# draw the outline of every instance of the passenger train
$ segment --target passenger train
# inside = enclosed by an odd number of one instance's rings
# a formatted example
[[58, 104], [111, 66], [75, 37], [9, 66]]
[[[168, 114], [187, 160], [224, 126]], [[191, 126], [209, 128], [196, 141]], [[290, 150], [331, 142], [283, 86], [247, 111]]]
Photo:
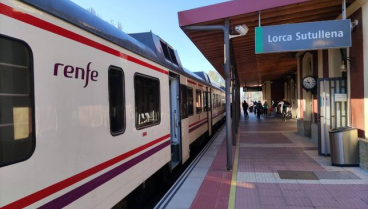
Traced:
[[0, 0], [0, 208], [4, 209], [25, 208], [111, 208], [161, 169], [168, 168], [172, 170], [186, 162], [191, 157], [191, 146], [199, 139], [212, 134], [214, 130], [225, 118], [223, 89], [212, 84], [205, 73], [193, 73], [183, 68], [177, 53], [173, 48], [158, 36], [151, 32], [134, 34], [126, 34], [75, 4], [67, 0], [50, 1], [40, 0]]

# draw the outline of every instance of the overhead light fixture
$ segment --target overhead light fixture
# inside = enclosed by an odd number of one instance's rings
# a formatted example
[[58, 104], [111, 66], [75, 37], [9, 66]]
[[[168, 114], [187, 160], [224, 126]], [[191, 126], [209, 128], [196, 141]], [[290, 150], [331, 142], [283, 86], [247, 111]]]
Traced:
[[344, 61], [342, 61], [340, 67], [341, 72], [346, 72], [347, 71], [346, 66]]
[[244, 24], [240, 25], [235, 26], [235, 31], [240, 35], [245, 36], [249, 30], [249, 28]]
[[241, 24], [243, 25], [236, 25], [235, 27], [235, 31], [239, 34], [237, 35], [230, 35], [230, 39], [242, 36], [244, 36], [248, 33], [249, 29], [245, 24]]

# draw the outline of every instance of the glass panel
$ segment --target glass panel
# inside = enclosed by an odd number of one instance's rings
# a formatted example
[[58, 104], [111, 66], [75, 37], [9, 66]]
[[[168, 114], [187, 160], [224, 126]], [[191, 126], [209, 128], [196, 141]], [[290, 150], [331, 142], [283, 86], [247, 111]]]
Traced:
[[173, 49], [169, 47], [168, 48], [170, 54], [171, 60], [174, 64], [178, 65], [178, 63], [176, 57], [176, 56]]
[[204, 112], [207, 112], [207, 102], [208, 104], [207, 97], [207, 92], [203, 92], [203, 104], [204, 102], [203, 106], [205, 106], [203, 108]]
[[124, 75], [123, 70], [115, 67], [111, 67], [108, 72], [109, 94], [110, 128], [112, 135], [116, 135], [121, 134], [124, 132], [125, 126], [125, 112], [124, 89]]
[[217, 100], [218, 98], [217, 104], [218, 102], [218, 107], [221, 107], [221, 100], [220, 95], [217, 95]]
[[188, 95], [187, 93], [188, 101], [188, 116], [190, 116], [194, 114], [193, 105], [193, 89], [188, 87]]
[[216, 96], [214, 93], [212, 96], [213, 103], [212, 101], [213, 107], [214, 108], [218, 107], [217, 106], [216, 100]]
[[135, 99], [136, 121], [136, 125], [137, 129], [139, 129], [157, 124], [160, 122], [160, 85], [158, 79], [142, 75], [136, 74], [134, 78], [135, 94]]
[[[330, 129], [332, 129], [336, 128], [336, 117], [335, 113], [336, 109], [335, 102], [335, 88], [333, 88], [331, 87], [330, 90], [331, 95], [330, 98], [330, 117], [331, 121], [330, 126], [331, 124]], [[334, 87], [334, 81], [332, 81], [330, 83], [332, 87], [333, 85]]]
[[196, 113], [201, 113], [202, 111], [202, 97], [201, 99], [202, 92], [200, 90], [196, 90]]
[[162, 49], [164, 53], [165, 58], [168, 60], [170, 60], [170, 56], [167, 46], [168, 45], [160, 40], [160, 42]]
[[188, 117], [188, 110], [187, 105], [188, 107], [187, 100], [188, 102], [187, 95], [187, 87], [185, 85], [181, 85], [180, 91], [181, 103], [181, 118], [184, 119]]
[[207, 96], [208, 104], [207, 102], [208, 108], [207, 106], [209, 112], [211, 109], [211, 93], [209, 92], [207, 92]]
[[31, 52], [24, 43], [4, 38], [0, 36], [0, 166], [20, 161], [30, 157], [35, 145], [33, 134], [33, 116], [32, 114], [33, 110], [31, 80]]

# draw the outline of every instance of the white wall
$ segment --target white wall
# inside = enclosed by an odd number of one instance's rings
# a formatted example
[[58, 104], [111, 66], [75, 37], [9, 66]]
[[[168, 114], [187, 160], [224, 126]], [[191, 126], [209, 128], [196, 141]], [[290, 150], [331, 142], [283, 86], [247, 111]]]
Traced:
[[330, 78], [337, 77], [341, 77], [341, 72], [340, 68], [341, 62], [341, 54], [339, 49], [328, 49], [328, 53], [329, 71], [329, 76]]

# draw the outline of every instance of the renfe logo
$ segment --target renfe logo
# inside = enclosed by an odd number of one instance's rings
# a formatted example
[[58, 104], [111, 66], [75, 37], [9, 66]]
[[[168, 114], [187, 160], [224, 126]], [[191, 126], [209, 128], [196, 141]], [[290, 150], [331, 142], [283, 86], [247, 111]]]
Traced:
[[97, 81], [98, 73], [99, 72], [92, 70], [91, 72], [90, 68], [91, 62], [87, 64], [87, 70], [85, 70], [82, 68], [78, 67], [74, 67], [70, 65], [66, 65], [65, 67], [63, 63], [56, 63], [54, 66], [54, 76], [56, 76], [58, 75], [58, 71], [60, 66], [62, 67], [64, 66], [64, 70], [63, 69], [64, 75], [64, 77], [71, 78], [79, 79], [80, 78], [81, 80], [85, 80], [85, 83], [84, 88], [88, 86], [89, 79], [92, 81]]

